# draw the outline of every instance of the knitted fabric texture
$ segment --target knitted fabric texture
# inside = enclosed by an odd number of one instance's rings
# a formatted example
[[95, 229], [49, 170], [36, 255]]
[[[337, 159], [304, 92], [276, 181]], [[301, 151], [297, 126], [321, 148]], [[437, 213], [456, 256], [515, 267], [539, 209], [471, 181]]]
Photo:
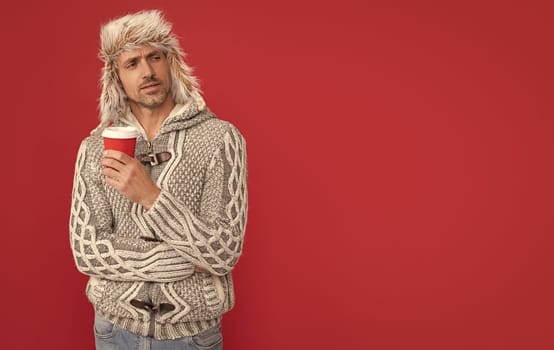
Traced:
[[[148, 335], [154, 325], [154, 338], [159, 339], [172, 339], [193, 335], [214, 326], [225, 312], [233, 306], [234, 300], [231, 272], [241, 254], [247, 218], [247, 202], [245, 141], [236, 128], [229, 123], [218, 119], [206, 108], [201, 108], [196, 100], [192, 99], [181, 108], [181, 113], [167, 118], [151, 145], [142, 135], [137, 138], [136, 155], [152, 152], [170, 152], [172, 156], [169, 161], [155, 165], [145, 165], [151, 177], [161, 189], [158, 199], [149, 210], [128, 200], [105, 182], [100, 163], [103, 152], [103, 141], [98, 135], [91, 135], [81, 143], [76, 162], [70, 221], [70, 242], [76, 265], [81, 272], [90, 276], [86, 292], [96, 311], [120, 327], [143, 336]], [[138, 300], [153, 306], [154, 312], [135, 307], [132, 301]], [[194, 271], [195, 265], [204, 268], [208, 273]], [[164, 303], [174, 307], [162, 311]]]

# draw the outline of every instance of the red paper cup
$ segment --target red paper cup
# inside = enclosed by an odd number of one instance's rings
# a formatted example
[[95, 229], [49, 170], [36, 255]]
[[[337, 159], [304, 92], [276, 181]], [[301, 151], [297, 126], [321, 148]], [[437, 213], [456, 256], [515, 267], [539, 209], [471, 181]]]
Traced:
[[135, 151], [136, 139], [138, 135], [138, 131], [132, 127], [113, 127], [108, 127], [103, 130], [102, 134], [104, 142], [104, 149], [116, 150], [125, 153], [131, 157], [134, 157]]

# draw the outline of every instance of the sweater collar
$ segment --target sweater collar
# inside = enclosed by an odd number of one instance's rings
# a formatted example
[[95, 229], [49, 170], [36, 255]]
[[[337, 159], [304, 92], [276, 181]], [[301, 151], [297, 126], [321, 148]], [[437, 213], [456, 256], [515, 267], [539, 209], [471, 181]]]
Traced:
[[[199, 94], [195, 94], [183, 104], [176, 104], [168, 116], [162, 124], [158, 133], [159, 135], [178, 130], [188, 129], [207, 120], [215, 117], [215, 115], [209, 111], [203, 99]], [[128, 111], [124, 118], [120, 119], [121, 123], [133, 126], [146, 138], [146, 133], [132, 112], [128, 108]]]

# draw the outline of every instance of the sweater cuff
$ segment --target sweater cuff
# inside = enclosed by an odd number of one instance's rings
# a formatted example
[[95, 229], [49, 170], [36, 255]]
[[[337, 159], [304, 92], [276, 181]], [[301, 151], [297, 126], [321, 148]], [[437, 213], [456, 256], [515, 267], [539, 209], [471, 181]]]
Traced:
[[152, 217], [158, 216], [159, 209], [155, 207], [160, 206], [159, 202], [162, 196], [164, 196], [165, 190], [161, 189], [160, 193], [149, 210], [143, 207], [142, 218], [144, 219], [142, 220], [145, 225], [147, 229], [145, 230], [141, 230], [141, 239], [146, 241], [163, 242], [159, 237], [156, 230], [151, 223], [152, 223]]

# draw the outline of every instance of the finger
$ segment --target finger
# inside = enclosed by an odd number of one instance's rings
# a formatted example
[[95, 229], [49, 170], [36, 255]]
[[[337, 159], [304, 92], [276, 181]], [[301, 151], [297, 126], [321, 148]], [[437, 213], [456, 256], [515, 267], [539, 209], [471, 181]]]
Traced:
[[111, 158], [115, 159], [124, 164], [128, 163], [132, 158], [126, 154], [122, 152], [115, 150], [105, 150], [104, 153], [104, 157], [107, 158]]
[[109, 167], [105, 167], [102, 171], [102, 174], [107, 177], [116, 179], [121, 177], [122, 175], [120, 172], [113, 168]]
[[119, 188], [120, 184], [117, 180], [116, 178], [108, 177], [106, 177], [106, 182], [108, 185], [117, 189]]
[[115, 159], [111, 158], [102, 158], [101, 163], [101, 165], [105, 168], [111, 168], [116, 170], [121, 171], [125, 165], [125, 164]]

